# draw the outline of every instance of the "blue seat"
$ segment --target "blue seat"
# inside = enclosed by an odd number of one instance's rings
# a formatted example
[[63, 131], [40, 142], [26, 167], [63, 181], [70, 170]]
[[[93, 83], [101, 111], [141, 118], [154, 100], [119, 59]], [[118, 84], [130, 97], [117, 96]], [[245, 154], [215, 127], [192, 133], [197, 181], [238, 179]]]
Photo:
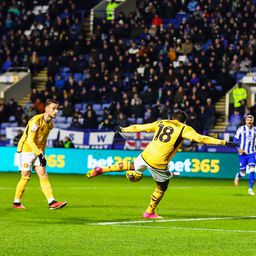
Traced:
[[69, 73], [62, 73], [61, 75], [64, 80], [67, 81], [69, 77], [70, 76], [73, 74]]
[[1, 128], [0, 133], [2, 136], [6, 136], [6, 129], [5, 128]]
[[55, 83], [55, 87], [59, 88], [57, 89], [62, 89], [64, 85], [65, 81], [62, 79], [58, 80], [56, 80]]
[[12, 122], [14, 123], [10, 123], [10, 127], [17, 127], [18, 125], [18, 123], [16, 122]]
[[251, 70], [251, 72], [256, 73], [256, 67], [252, 67]]
[[67, 118], [66, 122], [70, 124], [72, 123], [73, 118], [71, 117], [67, 117]]
[[143, 122], [143, 118], [137, 118], [136, 123], [138, 124], [142, 124]]
[[3, 122], [1, 125], [1, 128], [11, 127], [11, 123], [7, 122]]
[[102, 104], [101, 108], [104, 109], [105, 108], [109, 108], [110, 107], [110, 103], [106, 103]]
[[56, 123], [66, 123], [66, 117], [57, 116], [55, 120]]
[[236, 81], [238, 82], [247, 74], [244, 72], [236, 72], [235, 78], [236, 76]]
[[214, 87], [216, 90], [217, 91], [222, 92], [223, 91], [223, 87], [220, 85], [214, 85]]
[[82, 104], [80, 103], [76, 103], [75, 106], [75, 110], [77, 111], [81, 111], [82, 107]]
[[79, 120], [79, 123], [83, 124], [84, 122], [84, 118], [79, 118], [78, 122]]
[[236, 126], [230, 125], [226, 128], [227, 133], [228, 132], [236, 132], [237, 128]]
[[9, 122], [15, 122], [16, 120], [15, 116], [10, 116], [9, 118]]
[[69, 73], [70, 72], [70, 68], [68, 67], [64, 67], [62, 68], [61, 69], [61, 73]]
[[62, 116], [63, 114], [63, 110], [58, 110], [58, 116]]
[[84, 113], [85, 112], [86, 112], [87, 103], [83, 103], [82, 102], [80, 111]]
[[39, 56], [40, 61], [40, 65], [43, 66], [45, 66], [47, 62], [47, 56]]
[[96, 115], [101, 116], [103, 115], [103, 110], [99, 109], [95, 111]]
[[75, 73], [74, 75], [74, 79], [77, 83], [78, 81], [83, 79], [83, 74], [81, 73]]
[[93, 104], [93, 106], [92, 106], [94, 111], [97, 112], [95, 111], [101, 110], [101, 104]]
[[136, 122], [136, 118], [132, 118], [131, 117], [127, 118], [128, 123], [131, 124], [135, 124]]
[[58, 124], [57, 123], [55, 127], [57, 128], [64, 129], [65, 129], [69, 128], [70, 124], [68, 123], [59, 123]]

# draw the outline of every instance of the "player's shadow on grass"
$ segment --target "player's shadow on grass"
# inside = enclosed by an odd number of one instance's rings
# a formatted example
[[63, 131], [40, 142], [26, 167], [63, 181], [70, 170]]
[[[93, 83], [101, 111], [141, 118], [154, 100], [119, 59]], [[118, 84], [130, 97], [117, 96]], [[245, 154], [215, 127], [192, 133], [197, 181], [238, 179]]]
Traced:
[[248, 197], [248, 195], [244, 193], [235, 193], [231, 195], [233, 196], [246, 197]]

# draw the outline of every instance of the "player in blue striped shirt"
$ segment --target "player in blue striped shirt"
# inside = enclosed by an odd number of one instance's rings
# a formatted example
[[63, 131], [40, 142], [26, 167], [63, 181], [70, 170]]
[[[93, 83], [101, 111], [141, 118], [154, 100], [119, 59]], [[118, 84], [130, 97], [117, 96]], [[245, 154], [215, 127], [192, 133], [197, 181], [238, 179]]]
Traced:
[[237, 174], [234, 181], [234, 186], [238, 186], [239, 179], [245, 176], [246, 174], [246, 167], [249, 166], [249, 186], [248, 195], [254, 196], [256, 194], [253, 192], [253, 188], [255, 177], [255, 165], [256, 161], [255, 158], [256, 152], [255, 148], [256, 144], [256, 126], [255, 128], [253, 124], [254, 122], [254, 117], [251, 115], [247, 115], [245, 121], [245, 125], [242, 126], [238, 128], [236, 134], [234, 138], [234, 142], [239, 144], [238, 152], [239, 154], [239, 158], [240, 170]]

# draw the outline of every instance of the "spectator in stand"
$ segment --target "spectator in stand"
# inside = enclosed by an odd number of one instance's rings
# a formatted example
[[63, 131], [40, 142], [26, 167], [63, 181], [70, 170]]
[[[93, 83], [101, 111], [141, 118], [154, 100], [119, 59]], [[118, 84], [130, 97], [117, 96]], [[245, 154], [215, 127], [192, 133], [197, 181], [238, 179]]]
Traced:
[[23, 131], [20, 129], [17, 130], [17, 135], [14, 137], [13, 142], [13, 146], [17, 146], [20, 139], [22, 135]]
[[7, 108], [5, 104], [4, 103], [3, 99], [0, 99], [0, 123], [5, 122], [7, 122], [9, 117]]
[[188, 55], [192, 52], [193, 48], [193, 45], [191, 41], [187, 38], [186, 38], [185, 42], [182, 43], [182, 47], [181, 49], [183, 54], [187, 56]]
[[151, 105], [155, 102], [156, 98], [156, 96], [151, 87], [150, 87], [145, 90], [147, 91], [145, 91], [142, 99], [144, 104], [148, 104]]
[[64, 117], [68, 117], [72, 116], [74, 112], [74, 108], [69, 101], [65, 100], [62, 108], [62, 116]]
[[143, 117], [143, 108], [142, 101], [141, 99], [137, 93], [136, 92], [131, 100], [131, 113], [133, 113], [135, 117]]
[[178, 103], [179, 104], [181, 103], [183, 98], [185, 94], [184, 90], [182, 86], [179, 86], [175, 94], [174, 98], [174, 102]]
[[15, 116], [17, 111], [17, 103], [13, 98], [9, 100], [6, 106], [7, 110], [9, 116]]
[[32, 74], [36, 74], [37, 73], [39, 69], [40, 61], [39, 57], [36, 51], [33, 51], [30, 57], [29, 58], [29, 66], [31, 70]]
[[241, 125], [242, 119], [242, 117], [239, 111], [239, 109], [235, 108], [234, 113], [230, 116], [229, 123], [231, 126], [239, 127], [237, 126]]
[[151, 123], [155, 121], [156, 121], [155, 115], [154, 112], [153, 112], [151, 107], [148, 107], [146, 110], [146, 111], [144, 115], [144, 122], [147, 123]]
[[115, 123], [113, 121], [113, 116], [111, 115], [110, 114], [107, 118], [102, 121], [103, 122], [99, 124], [99, 129], [106, 130], [113, 130], [114, 126], [115, 128]]
[[194, 107], [193, 106], [189, 106], [188, 113], [187, 113], [189, 117], [189, 122], [191, 127], [194, 128], [195, 131], [199, 132], [201, 128], [199, 120], [196, 112], [195, 111]]
[[63, 90], [67, 90], [68, 91], [72, 88], [76, 88], [78, 87], [76, 82], [73, 77], [73, 76], [70, 75], [68, 79], [68, 81], [66, 81], [64, 85]]
[[209, 121], [208, 121], [210, 117], [209, 115], [210, 114], [206, 112], [206, 110], [205, 106], [202, 106], [201, 105], [200, 110], [198, 117], [199, 122], [200, 126], [200, 131], [202, 132], [208, 130], [209, 130], [210, 124], [209, 126]]
[[117, 115], [116, 121], [116, 125], [119, 126], [124, 127], [128, 125], [127, 119], [125, 115], [121, 112]]
[[216, 114], [216, 110], [214, 105], [212, 104], [212, 100], [211, 98], [207, 98], [206, 103], [206, 111], [209, 117], [207, 121], [208, 125], [209, 125], [209, 129], [210, 129], [214, 126]]
[[15, 116], [15, 119], [18, 124], [18, 127], [21, 122], [21, 119], [24, 113], [23, 109], [21, 105], [18, 105], [17, 108], [16, 112], [14, 116]]
[[63, 147], [66, 148], [74, 148], [74, 145], [70, 138], [67, 136], [64, 138]]
[[239, 71], [247, 73], [250, 72], [251, 68], [252, 61], [246, 56], [245, 59], [243, 59], [240, 63], [239, 67]]
[[10, 57], [8, 56], [6, 60], [4, 62], [1, 69], [3, 71], [1, 72], [6, 72], [12, 65], [12, 61]]
[[245, 117], [252, 114], [252, 113], [250, 108], [246, 105], [244, 109], [243, 118], [247, 118]]
[[44, 103], [40, 100], [42, 99], [37, 98], [34, 103], [33, 106], [33, 107], [35, 110], [37, 114], [43, 113], [45, 108]]
[[160, 18], [158, 14], [155, 14], [154, 18], [153, 18], [151, 23], [153, 26], [160, 27], [163, 23], [163, 21], [161, 17]]
[[79, 121], [78, 117], [73, 117], [72, 123], [70, 125], [69, 129], [71, 130], [82, 129], [83, 127], [83, 126]]
[[105, 18], [109, 21], [111, 21], [116, 17], [114, 16], [115, 12], [114, 14], [116, 7], [117, 9], [118, 3], [117, 4], [115, 0], [109, 0], [107, 3], [106, 10], [106, 14], [107, 18]]
[[18, 126], [21, 127], [26, 127], [26, 126], [28, 122], [29, 118], [24, 115], [23, 115], [21, 119], [20, 123], [18, 123]]
[[63, 142], [63, 140], [57, 140], [53, 143], [53, 147], [56, 148], [63, 148], [64, 147]]
[[234, 108], [240, 108], [242, 107], [241, 102], [244, 101], [245, 101], [245, 105], [246, 105], [247, 97], [247, 93], [246, 89], [242, 86], [242, 83], [238, 83], [238, 85], [233, 89], [232, 93], [234, 101]]
[[41, 93], [35, 88], [33, 88], [31, 94], [30, 95], [30, 99], [33, 104], [36, 100], [36, 99], [41, 98]]
[[92, 110], [88, 110], [85, 114], [84, 118], [84, 122], [83, 125], [84, 129], [97, 129], [98, 127], [98, 122], [96, 116], [93, 112]]
[[46, 89], [48, 89], [55, 85], [55, 81], [53, 75], [52, 77], [51, 75], [47, 77], [47, 81], [45, 85]]

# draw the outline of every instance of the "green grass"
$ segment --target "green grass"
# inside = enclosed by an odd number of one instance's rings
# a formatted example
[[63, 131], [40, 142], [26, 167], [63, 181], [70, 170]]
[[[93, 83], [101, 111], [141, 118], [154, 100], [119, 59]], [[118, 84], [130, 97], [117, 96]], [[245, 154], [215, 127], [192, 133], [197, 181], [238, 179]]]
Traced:
[[[171, 222], [149, 222], [121, 223], [127, 221], [144, 221], [141, 217], [148, 203], [155, 185], [152, 179], [144, 177], [139, 183], [130, 183], [123, 177], [99, 177], [89, 180], [79, 175], [49, 175], [54, 190], [55, 196], [58, 200], [68, 200], [68, 205], [64, 208], [57, 211], [48, 210], [46, 201], [39, 187], [39, 181], [34, 174], [24, 195], [23, 204], [28, 208], [24, 210], [11, 209], [16, 184], [19, 179], [19, 173], [0, 173], [0, 255], [88, 255], [106, 256], [113, 255], [176, 255], [256, 255], [256, 250], [254, 242], [256, 238], [256, 218], [246, 218], [246, 216], [256, 216], [255, 205], [256, 198], [247, 196], [247, 182], [242, 182], [238, 188], [234, 188], [231, 180], [182, 179], [178, 178], [173, 179], [165, 196], [159, 206], [158, 213], [163, 216], [165, 220], [175, 220]], [[186, 220], [196, 218], [214, 218], [217, 217], [238, 217], [234, 219], [206, 220]], [[96, 224], [103, 222], [120, 222], [116, 224], [102, 226]], [[176, 219], [187, 219], [182, 221]]]

